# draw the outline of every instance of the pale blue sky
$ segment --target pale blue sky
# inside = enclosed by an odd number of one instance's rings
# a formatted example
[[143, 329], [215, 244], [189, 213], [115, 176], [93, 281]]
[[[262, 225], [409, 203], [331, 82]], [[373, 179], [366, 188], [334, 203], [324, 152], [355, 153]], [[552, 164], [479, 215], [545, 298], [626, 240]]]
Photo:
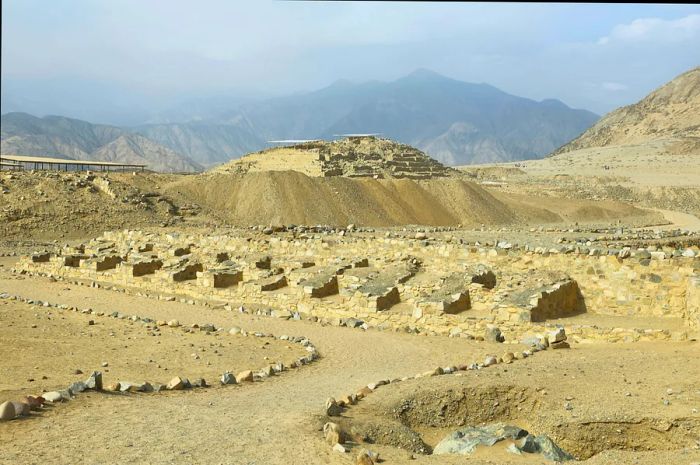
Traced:
[[105, 90], [106, 98], [143, 103], [169, 101], [186, 96], [279, 94], [317, 89], [342, 78], [354, 80], [393, 80], [421, 67], [464, 81], [489, 83], [510, 93], [536, 99], [557, 98], [571, 106], [603, 113], [620, 105], [631, 103], [676, 75], [700, 63], [700, 5], [509, 4], [282, 2], [257, 1], [125, 0], [3, 0], [2, 5], [2, 70], [4, 99], [12, 82], [39, 100], [45, 83], [73, 81]]

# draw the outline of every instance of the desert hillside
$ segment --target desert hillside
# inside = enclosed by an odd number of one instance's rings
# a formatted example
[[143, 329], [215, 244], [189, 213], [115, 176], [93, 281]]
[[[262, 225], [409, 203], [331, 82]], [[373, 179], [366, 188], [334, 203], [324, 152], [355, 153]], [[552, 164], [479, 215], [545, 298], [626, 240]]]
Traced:
[[47, 116], [41, 119], [25, 113], [9, 113], [2, 116], [1, 153], [8, 155], [31, 155], [70, 159], [145, 164], [149, 170], [161, 172], [189, 172], [200, 171], [202, 167], [191, 159], [141, 135], [135, 134], [115, 126], [95, 124], [84, 121], [58, 116]]
[[608, 114], [580, 136], [554, 152], [554, 155], [579, 150], [600, 147], [640, 145], [654, 143], [663, 145], [661, 152], [671, 154], [700, 153], [700, 68], [695, 68], [682, 74], [651, 93], [638, 103], [620, 108]]

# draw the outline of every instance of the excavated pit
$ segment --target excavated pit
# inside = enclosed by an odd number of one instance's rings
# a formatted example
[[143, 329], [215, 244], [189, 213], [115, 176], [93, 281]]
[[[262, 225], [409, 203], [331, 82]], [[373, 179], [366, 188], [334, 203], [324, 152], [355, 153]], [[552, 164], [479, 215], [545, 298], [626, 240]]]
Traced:
[[[447, 388], [443, 389], [415, 387], [407, 396], [390, 396], [384, 401], [368, 406], [357, 406], [349, 418], [343, 419], [342, 424], [355, 440], [394, 446], [414, 453], [431, 454], [434, 448], [442, 439], [458, 429], [467, 426], [479, 426], [501, 423], [523, 428], [533, 435], [546, 435], [577, 460], [584, 460], [607, 450], [638, 451], [661, 451], [697, 447], [696, 441], [700, 438], [700, 418], [659, 419], [649, 418], [597, 421], [564, 417], [544, 401], [537, 391], [528, 388], [507, 386]], [[494, 454], [502, 454], [509, 440], [490, 447], [478, 446], [477, 451], [487, 457], [491, 448]]]

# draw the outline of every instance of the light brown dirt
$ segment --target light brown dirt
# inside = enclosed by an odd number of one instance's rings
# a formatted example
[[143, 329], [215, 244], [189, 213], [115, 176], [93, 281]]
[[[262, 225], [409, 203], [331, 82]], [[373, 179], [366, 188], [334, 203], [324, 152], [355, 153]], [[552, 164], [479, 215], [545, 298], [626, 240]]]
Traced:
[[[107, 311], [119, 306], [153, 318], [178, 318], [184, 325], [205, 320], [221, 326], [235, 325], [274, 333], [302, 334], [313, 340], [323, 358], [313, 364], [260, 383], [232, 389], [220, 388], [153, 395], [112, 396], [90, 393], [43, 413], [39, 418], [0, 424], [0, 441], [3, 445], [0, 463], [114, 463], [114, 456], [121, 463], [185, 463], [280, 464], [284, 463], [351, 464], [351, 458], [334, 452], [324, 443], [317, 428], [324, 421], [320, 415], [326, 398], [346, 393], [378, 379], [401, 377], [441, 366], [480, 360], [487, 354], [511, 350], [516, 347], [439, 337], [429, 337], [321, 326], [307, 322], [284, 321], [126, 295], [101, 289], [70, 287], [41, 278], [14, 279], [6, 277], [0, 280], [0, 290]], [[577, 346], [569, 351], [543, 352], [532, 358], [482, 372], [467, 372], [463, 378], [442, 377], [428, 382], [476, 386], [520, 386], [531, 389], [544, 386], [554, 414], [583, 417], [598, 415], [652, 415], [664, 417], [697, 416], [691, 409], [698, 407], [700, 376], [693, 361], [698, 355], [697, 343], [668, 343], [660, 344], [638, 344], [626, 346]], [[698, 450], [685, 451], [611, 451], [593, 457], [586, 463], [647, 465], [697, 460]], [[367, 446], [380, 452], [389, 463], [463, 463], [463, 459], [451, 459], [423, 456], [410, 462], [408, 452], [377, 444]], [[27, 437], [42, 437], [42, 447], [26, 447]], [[567, 396], [573, 397], [574, 411], [562, 411], [562, 403]], [[491, 457], [481, 457], [468, 463], [505, 463]], [[403, 394], [392, 386], [383, 388], [388, 395]], [[668, 397], [672, 403], [665, 407], [661, 401]], [[601, 398], [613, 401], [600, 404]], [[667, 395], [668, 388], [677, 394]]]
[[[214, 385], [225, 370], [235, 374], [248, 369], [257, 370], [279, 361], [288, 364], [307, 353], [297, 345], [270, 338], [260, 338], [229, 335], [227, 332], [208, 335], [198, 330], [187, 334], [182, 328], [160, 327], [158, 331], [154, 331], [155, 324], [146, 325], [130, 321], [26, 304], [21, 302], [2, 300], [0, 304], [0, 325], [3, 329], [3, 336], [0, 340], [0, 352], [13, 355], [0, 368], [0, 398], [19, 398], [24, 395], [37, 395], [44, 391], [65, 389], [72, 382], [85, 380], [93, 370], [102, 371], [104, 386], [119, 381], [160, 383], [165, 384], [175, 376], [183, 376], [190, 379], [203, 378]], [[65, 286], [53, 297], [60, 299], [62, 293], [69, 292], [71, 286]], [[76, 375], [76, 369], [84, 372]]]
[[466, 226], [512, 224], [554, 223], [571, 220], [585, 222], [606, 220], [612, 217], [653, 222], [657, 215], [617, 202], [597, 204], [588, 201], [557, 199], [543, 199], [538, 196], [527, 198], [497, 194], [464, 179], [457, 178], [435, 179], [421, 181], [407, 180], [332, 177], [328, 178], [310, 177], [298, 172], [251, 172], [245, 175], [215, 174], [186, 178], [169, 186], [168, 192], [189, 198], [209, 210], [219, 212], [230, 224], [245, 225], [270, 224], [328, 224], [343, 227], [350, 223], [367, 226], [386, 226], [410, 224]]

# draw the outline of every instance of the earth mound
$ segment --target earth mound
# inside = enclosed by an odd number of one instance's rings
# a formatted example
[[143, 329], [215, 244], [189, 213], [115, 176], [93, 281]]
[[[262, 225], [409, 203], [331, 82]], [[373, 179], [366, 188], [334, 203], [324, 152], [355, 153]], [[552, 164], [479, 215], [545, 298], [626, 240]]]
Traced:
[[599, 205], [594, 202], [547, 198], [523, 198], [489, 190], [463, 178], [454, 177], [420, 180], [400, 179], [351, 178], [340, 176], [321, 178], [294, 171], [267, 171], [242, 174], [213, 173], [186, 177], [166, 187], [167, 195], [177, 198], [186, 198], [234, 225], [245, 226], [268, 224], [279, 225], [293, 224], [345, 226], [349, 224], [377, 227], [416, 224], [438, 226], [458, 226], [472, 227], [484, 224], [512, 224], [557, 223], [571, 220], [578, 221], [578, 211], [584, 209], [586, 214], [583, 221], [595, 221], [612, 218], [648, 218], [649, 212], [619, 202], [609, 202]]
[[372, 136], [350, 137], [334, 141], [312, 141], [290, 146], [272, 148], [251, 154], [216, 168], [214, 172], [233, 173], [244, 173], [264, 171], [278, 171], [293, 170], [315, 177], [332, 177], [336, 176], [357, 177], [427, 179], [437, 177], [445, 177], [454, 174], [454, 170], [443, 165], [416, 148], [389, 140]]

